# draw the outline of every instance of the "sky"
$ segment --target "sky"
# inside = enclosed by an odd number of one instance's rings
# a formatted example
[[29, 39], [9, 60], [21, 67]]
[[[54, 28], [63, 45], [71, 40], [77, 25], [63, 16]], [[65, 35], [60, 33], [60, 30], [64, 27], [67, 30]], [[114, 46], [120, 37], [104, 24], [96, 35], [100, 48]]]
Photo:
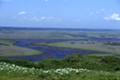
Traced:
[[0, 0], [0, 26], [4, 26], [9, 27], [7, 26], [16, 27], [41, 27], [46, 28], [50, 27], [55, 28], [85, 28], [110, 29], [120, 29], [120, 0]]

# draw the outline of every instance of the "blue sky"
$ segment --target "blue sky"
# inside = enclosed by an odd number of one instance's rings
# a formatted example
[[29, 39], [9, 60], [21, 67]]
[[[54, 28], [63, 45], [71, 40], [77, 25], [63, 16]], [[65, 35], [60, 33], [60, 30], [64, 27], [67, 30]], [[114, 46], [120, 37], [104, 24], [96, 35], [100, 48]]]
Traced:
[[120, 29], [120, 1], [118, 0], [0, 0], [0, 24], [1, 26], [5, 26], [24, 27], [47, 27], [64, 28], [97, 28]]

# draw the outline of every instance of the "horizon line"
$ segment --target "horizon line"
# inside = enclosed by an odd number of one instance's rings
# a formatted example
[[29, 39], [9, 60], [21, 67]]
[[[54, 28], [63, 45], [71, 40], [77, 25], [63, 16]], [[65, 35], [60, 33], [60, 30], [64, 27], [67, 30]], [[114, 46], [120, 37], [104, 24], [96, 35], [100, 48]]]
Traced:
[[75, 29], [88, 30], [120, 30], [120, 29], [116, 29], [114, 28], [115, 29], [111, 28], [86, 28], [80, 27], [82, 28], [74, 27], [75, 28], [71, 27], [64, 27], [66, 28], [62, 27], [33, 27], [29, 26], [31, 27], [26, 26], [28, 27], [24, 26], [0, 26], [0, 28], [14, 28], [18, 29], [16, 28], [21, 29], [23, 28], [28, 29], [72, 29], [77, 30]]

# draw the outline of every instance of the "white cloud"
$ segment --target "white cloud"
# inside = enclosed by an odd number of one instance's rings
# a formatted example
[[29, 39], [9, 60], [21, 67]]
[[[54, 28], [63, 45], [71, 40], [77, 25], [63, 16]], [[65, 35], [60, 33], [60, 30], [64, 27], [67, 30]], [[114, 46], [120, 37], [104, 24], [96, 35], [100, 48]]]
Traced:
[[20, 16], [16, 17], [22, 20], [35, 22], [47, 22], [58, 21], [59, 19], [55, 17], [49, 16], [37, 16], [27, 15], [23, 16], [25, 15], [22, 16], [18, 17]]
[[59, 22], [63, 19], [57, 17], [51, 16], [38, 16], [29, 14], [25, 11], [21, 11], [17, 13], [17, 16], [14, 16], [14, 19], [24, 21], [37, 22]]
[[106, 20], [111, 20], [116, 21], [120, 21], [120, 14], [118, 13], [114, 13], [110, 16], [106, 17], [103, 18]]
[[46, 16], [42, 16], [37, 18], [41, 21], [48, 21], [56, 19], [54, 18], [56, 17]]
[[19, 15], [24, 15], [28, 13], [26, 11], [22, 11], [17, 14]]

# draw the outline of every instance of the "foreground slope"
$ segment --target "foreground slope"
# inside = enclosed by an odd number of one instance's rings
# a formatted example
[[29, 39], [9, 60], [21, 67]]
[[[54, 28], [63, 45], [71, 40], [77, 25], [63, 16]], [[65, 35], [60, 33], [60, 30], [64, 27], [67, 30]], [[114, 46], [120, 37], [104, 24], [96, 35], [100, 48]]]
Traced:
[[118, 72], [111, 72], [101, 71], [97, 71], [85, 69], [78, 69], [70, 68], [54, 69], [47, 70], [41, 69], [29, 68], [17, 66], [13, 64], [3, 63], [5, 62], [0, 62], [0, 80], [74, 80], [72, 79], [77, 80], [120, 80], [120, 74], [119, 70]]

